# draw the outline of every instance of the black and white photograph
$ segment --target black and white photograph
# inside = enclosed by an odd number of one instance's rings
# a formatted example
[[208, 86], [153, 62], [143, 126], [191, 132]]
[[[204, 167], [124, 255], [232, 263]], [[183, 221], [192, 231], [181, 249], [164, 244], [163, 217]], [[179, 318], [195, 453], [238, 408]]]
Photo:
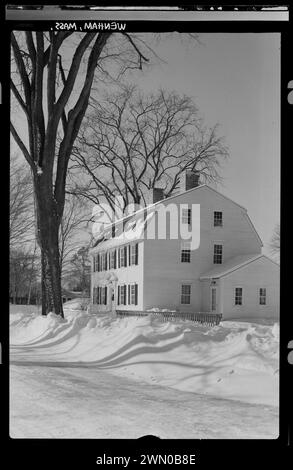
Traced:
[[[41, 30], [36, 21], [25, 27], [30, 9], [9, 5], [5, 10], [13, 22], [10, 39], [9, 330], [9, 434], [11, 439], [136, 439], [149, 435], [164, 440], [275, 440], [279, 439], [280, 367], [281, 57], [281, 32], [274, 27], [259, 31], [255, 28], [210, 28], [192, 26], [186, 29], [148, 28], [149, 20], [142, 29], [127, 23], [127, 9], [120, 14], [104, 10], [99, 20], [99, 9], [92, 6], [92, 16], [80, 5], [80, 14], [68, 5], [60, 11], [60, 17]], [[44, 22], [54, 7], [32, 6], [31, 12]], [[201, 7], [192, 11], [181, 9], [178, 14], [224, 14], [225, 7], [209, 11]], [[260, 9], [239, 9], [233, 14], [260, 14]], [[276, 21], [289, 10], [275, 7]], [[147, 11], [147, 15], [160, 13], [160, 26], [164, 11]], [[143, 8], [137, 19], [143, 20]], [[23, 27], [16, 26], [23, 19]]]

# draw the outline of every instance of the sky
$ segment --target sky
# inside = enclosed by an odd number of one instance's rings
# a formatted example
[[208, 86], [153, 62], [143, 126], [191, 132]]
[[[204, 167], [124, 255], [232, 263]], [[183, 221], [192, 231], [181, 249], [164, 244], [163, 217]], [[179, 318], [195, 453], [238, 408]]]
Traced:
[[212, 126], [219, 123], [219, 134], [225, 137], [225, 142], [229, 149], [230, 157], [221, 168], [223, 183], [218, 185], [216, 189], [246, 208], [250, 217], [264, 244], [263, 253], [269, 254], [268, 246], [275, 226], [279, 223], [280, 205], [280, 33], [207, 33], [199, 35], [199, 42], [183, 40], [180, 34], [161, 35], [161, 40], [154, 45], [154, 51], [163, 59], [154, 66], [127, 75], [127, 80], [131, 80], [141, 89], [147, 92], [153, 92], [160, 88], [181, 93], [193, 98], [206, 124]]
[[192, 97], [198, 106], [206, 124], [210, 125], [219, 124], [219, 133], [224, 136], [230, 152], [230, 157], [221, 169], [222, 183], [215, 188], [246, 208], [264, 244], [263, 252], [269, 254], [268, 246], [275, 226], [279, 222], [280, 212], [280, 39], [280, 33], [211, 33], [199, 35], [200, 44], [192, 41], [188, 43], [178, 40], [178, 35], [174, 38], [169, 37], [156, 46], [156, 53], [165, 60], [159, 65], [143, 74], [135, 75], [136, 85], [147, 91], [153, 91], [161, 87], [168, 90], [174, 90]]

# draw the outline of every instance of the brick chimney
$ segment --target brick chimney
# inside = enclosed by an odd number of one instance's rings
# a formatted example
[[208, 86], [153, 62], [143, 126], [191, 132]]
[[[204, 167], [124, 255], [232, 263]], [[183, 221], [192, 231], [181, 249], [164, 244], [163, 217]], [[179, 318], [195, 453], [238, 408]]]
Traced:
[[188, 169], [184, 171], [183, 171], [180, 176], [180, 193], [182, 193], [188, 190], [196, 187], [200, 185], [199, 178], [200, 177], [199, 172]]
[[149, 190], [148, 199], [148, 204], [153, 204], [160, 201], [164, 199], [164, 193], [162, 188], [152, 188]]

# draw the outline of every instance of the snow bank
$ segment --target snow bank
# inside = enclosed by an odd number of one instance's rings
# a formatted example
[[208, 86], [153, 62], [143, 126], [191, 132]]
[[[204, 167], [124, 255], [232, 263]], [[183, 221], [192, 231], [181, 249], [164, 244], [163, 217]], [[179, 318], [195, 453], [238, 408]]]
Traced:
[[112, 315], [95, 316], [76, 310], [73, 315], [71, 305], [64, 321], [52, 314], [45, 317], [32, 313], [13, 315], [11, 326], [11, 346], [15, 348], [15, 353], [23, 361], [67, 363], [66, 365], [92, 367], [137, 380], [190, 392], [210, 395], [216, 397], [270, 405], [278, 405], [279, 329], [278, 324], [270, 325], [242, 322], [224, 322], [212, 328], [187, 321], [181, 323], [169, 322], [162, 322], [154, 316], [118, 318]]

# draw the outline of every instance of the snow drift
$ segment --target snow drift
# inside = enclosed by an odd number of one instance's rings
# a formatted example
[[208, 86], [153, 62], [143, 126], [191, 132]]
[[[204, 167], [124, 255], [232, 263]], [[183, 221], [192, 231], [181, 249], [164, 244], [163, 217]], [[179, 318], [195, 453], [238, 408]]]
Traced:
[[270, 325], [242, 322], [222, 322], [219, 326], [209, 327], [196, 324], [188, 321], [163, 323], [153, 314], [142, 318], [130, 317], [119, 318], [109, 315], [90, 315], [69, 304], [65, 309], [66, 320], [61, 319], [52, 313], [45, 318], [34, 312], [19, 313], [11, 313], [10, 318], [11, 347], [17, 360], [37, 364], [41, 362], [60, 366], [87, 367], [106, 370], [117, 375], [166, 387], [170, 387], [189, 392], [204, 394], [220, 398], [277, 406], [279, 382], [278, 372], [279, 362], [279, 324]]

